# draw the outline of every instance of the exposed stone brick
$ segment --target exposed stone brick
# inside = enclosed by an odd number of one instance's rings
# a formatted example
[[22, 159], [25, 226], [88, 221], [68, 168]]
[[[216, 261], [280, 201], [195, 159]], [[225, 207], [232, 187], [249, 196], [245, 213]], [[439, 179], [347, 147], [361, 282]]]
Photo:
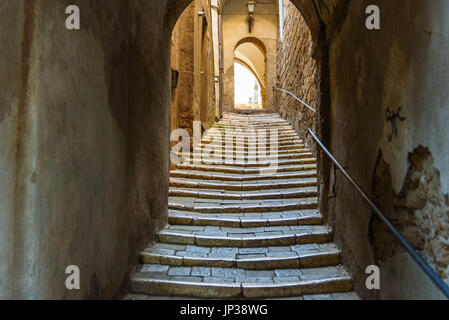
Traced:
[[[197, 0], [192, 2], [183, 12], [180, 16], [174, 28], [172, 36], [171, 55], [171, 65], [172, 69], [178, 71], [179, 76], [176, 88], [172, 88], [171, 121], [171, 125], [172, 129], [182, 128], [187, 130], [192, 137], [193, 131], [193, 121], [201, 121], [204, 129], [208, 129], [215, 121], [216, 112], [215, 108], [216, 100], [214, 70], [214, 64], [213, 47], [219, 45], [213, 43], [212, 30], [211, 5], [210, 0]], [[200, 11], [200, 8], [207, 8], [206, 13], [201, 23], [196, 17], [195, 12]]]
[[[418, 146], [409, 156], [409, 169], [401, 192], [396, 194], [391, 183], [390, 167], [383, 159], [382, 153], [379, 154], [374, 180], [374, 193], [377, 201], [383, 211], [404, 234], [414, 247], [420, 251], [428, 262], [434, 267], [443, 278], [449, 278], [449, 203], [447, 195], [442, 194], [441, 189], [440, 172], [434, 167], [432, 155], [426, 147]], [[395, 255], [400, 248], [398, 243], [379, 220], [373, 219], [371, 226], [371, 237], [375, 252], [375, 256], [378, 261], [384, 261]]]
[[[318, 105], [317, 100], [317, 78], [318, 70], [317, 63], [312, 57], [313, 46], [312, 37], [308, 26], [302, 15], [294, 5], [289, 1], [284, 1], [284, 42], [278, 41], [277, 68], [277, 87], [292, 92], [298, 97], [303, 100], [314, 108]], [[307, 134], [307, 130], [311, 128], [315, 131], [316, 123], [316, 114], [314, 113], [292, 97], [284, 93], [278, 92], [276, 96], [278, 105], [278, 111], [282, 117], [288, 120], [298, 133], [302, 139], [304, 139], [313, 152], [315, 144]]]
[[193, 132], [193, 128], [194, 114], [193, 110], [194, 90], [194, 17], [194, 4], [193, 2], [181, 15], [173, 31], [172, 39], [171, 58], [171, 68], [179, 72], [177, 87], [172, 89], [171, 126], [173, 130], [179, 128], [187, 129], [192, 136]]

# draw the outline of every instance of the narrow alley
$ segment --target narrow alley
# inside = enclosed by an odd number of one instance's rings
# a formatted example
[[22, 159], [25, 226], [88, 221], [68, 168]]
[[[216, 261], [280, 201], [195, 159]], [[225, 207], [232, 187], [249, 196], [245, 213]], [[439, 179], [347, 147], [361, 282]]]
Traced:
[[[449, 22], [449, 0], [0, 0], [0, 281], [0, 300], [118, 300], [118, 304], [155, 304], [154, 311], [167, 299], [174, 305], [184, 299], [219, 300], [233, 299], [236, 304], [258, 299], [289, 300], [295, 312], [310, 303], [304, 300], [449, 300]], [[163, 312], [178, 312], [168, 306]]]

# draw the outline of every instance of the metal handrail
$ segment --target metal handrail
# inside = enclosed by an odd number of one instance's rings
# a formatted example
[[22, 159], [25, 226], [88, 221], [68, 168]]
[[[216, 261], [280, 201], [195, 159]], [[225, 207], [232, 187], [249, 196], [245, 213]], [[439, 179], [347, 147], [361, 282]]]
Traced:
[[305, 106], [309, 109], [315, 113], [317, 113], [316, 109], [315, 109], [305, 102], [299, 98], [293, 93], [289, 91], [279, 88], [275, 86], [273, 86], [274, 89], [288, 94], [294, 98]]
[[307, 130], [321, 148], [340, 170], [343, 174], [369, 204], [381, 221], [386, 225], [389, 230], [396, 238], [404, 248], [421, 268], [424, 272], [442, 292], [449, 300], [449, 287], [441, 278], [437, 273], [423, 258], [414, 248], [410, 243], [398, 229], [396, 229], [390, 221], [373, 202], [363, 190], [348, 173], [343, 167], [323, 144], [311, 129]]

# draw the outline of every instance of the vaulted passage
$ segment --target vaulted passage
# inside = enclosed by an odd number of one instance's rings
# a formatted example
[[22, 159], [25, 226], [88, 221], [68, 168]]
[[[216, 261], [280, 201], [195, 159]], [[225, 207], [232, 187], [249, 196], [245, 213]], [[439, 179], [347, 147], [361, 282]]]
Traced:
[[[136, 299], [185, 298], [402, 299], [441, 299], [449, 281], [449, 107], [449, 2], [444, 0], [374, 0], [247, 0], [0, 0], [0, 200], [0, 299]], [[79, 270], [77, 289], [66, 285], [69, 270]], [[78, 18], [68, 8], [79, 8], [79, 28], [69, 27]], [[415, 259], [428, 266], [426, 274], [416, 263]]]

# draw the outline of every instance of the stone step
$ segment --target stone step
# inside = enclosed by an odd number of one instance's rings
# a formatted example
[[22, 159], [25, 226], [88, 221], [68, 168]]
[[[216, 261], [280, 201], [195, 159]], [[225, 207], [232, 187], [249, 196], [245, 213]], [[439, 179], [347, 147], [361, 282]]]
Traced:
[[[196, 147], [195, 145], [194, 151], [207, 149], [214, 150], [222, 150], [222, 152], [226, 152], [226, 145], [223, 143], [213, 142], [209, 144], [199, 143]], [[283, 150], [302, 149], [306, 148], [304, 144], [294, 143], [296, 144], [280, 145], [272, 148], [268, 145], [264, 144], [262, 150], [268, 150], [266, 151], [277, 150]], [[257, 152], [262, 149], [257, 145], [233, 145], [232, 150], [251, 152], [249, 151]]]
[[219, 152], [211, 154], [202, 152], [198, 153], [188, 153], [186, 152], [182, 153], [178, 153], [178, 157], [182, 157], [187, 161], [191, 163], [193, 159], [200, 159], [202, 158], [208, 161], [214, 160], [218, 158], [224, 160], [228, 157], [235, 161], [247, 161], [249, 162], [254, 161], [258, 161], [263, 162], [277, 159], [281, 160], [294, 159], [314, 159], [312, 153], [299, 153], [295, 152], [287, 153], [282, 153], [274, 155], [258, 155], [258, 153], [253, 154], [249, 153], [240, 153], [236, 155], [235, 152], [230, 151], [229, 153]]
[[273, 126], [277, 125], [280, 126], [291, 127], [290, 123], [289, 122], [282, 119], [272, 119], [262, 118], [260, 119], [252, 120], [248, 121], [244, 119], [223, 119], [219, 122], [216, 123], [215, 126], [229, 125], [234, 126], [244, 126], [248, 127], [257, 126]]
[[229, 214], [206, 214], [188, 211], [174, 210], [169, 210], [168, 220], [171, 225], [183, 225], [206, 226], [231, 227], [238, 228], [270, 227], [283, 226], [312, 225], [322, 225], [323, 221], [322, 215], [316, 210], [286, 211], [280, 212], [258, 213]]
[[206, 172], [236, 173], [245, 175], [258, 174], [262, 175], [271, 173], [274, 175], [278, 173], [285, 172], [311, 171], [312, 170], [316, 172], [316, 164], [302, 165], [283, 165], [279, 162], [279, 166], [275, 168], [268, 167], [252, 168], [245, 168], [233, 166], [215, 165], [184, 164], [178, 164], [176, 167], [179, 169], [196, 170]]
[[264, 167], [256, 168], [258, 167], [248, 168], [238, 167], [218, 165], [211, 166], [213, 165], [185, 164], [179, 164], [175, 166], [181, 170], [191, 170], [205, 172], [226, 173], [230, 173], [248, 175], [257, 175], [264, 176], [272, 174], [274, 178], [277, 174], [282, 173], [302, 172], [306, 171], [308, 172], [312, 171], [316, 174], [316, 164], [300, 165], [289, 165], [279, 166], [274, 168], [268, 167], [262, 168]]
[[293, 129], [289, 122], [285, 121], [277, 121], [276, 119], [272, 120], [262, 119], [254, 121], [238, 120], [237, 121], [224, 119], [219, 122], [217, 122], [212, 126], [215, 127], [219, 127], [228, 126], [241, 128], [245, 129], [257, 127], [283, 127]]
[[189, 198], [180, 198], [170, 197], [169, 199], [168, 208], [174, 210], [183, 210], [204, 213], [246, 213], [269, 212], [274, 212], [294, 210], [317, 209], [318, 205], [316, 197], [308, 198], [299, 198], [278, 200], [274, 201], [266, 200], [259, 200], [258, 202], [244, 203], [242, 199], [240, 203], [230, 204], [223, 202], [223, 203], [215, 201], [212, 203], [206, 203], [197, 202], [193, 203]]
[[[228, 132], [224, 131], [223, 132], [211, 133], [207, 134], [203, 137], [201, 138], [215, 139], [217, 140], [222, 139], [226, 139], [249, 140], [253, 140], [253, 142], [255, 138], [254, 135], [250, 134], [246, 135], [240, 134], [234, 134], [233, 132], [229, 131]], [[283, 141], [289, 139], [294, 140], [298, 140], [298, 134], [294, 133], [273, 132], [273, 138], [269, 132], [268, 130], [265, 136], [265, 137], [269, 142], [272, 138], [274, 142], [275, 141]], [[299, 141], [302, 142], [301, 138]]]
[[234, 128], [241, 128], [247, 130], [253, 128], [262, 127], [260, 128], [269, 127], [274, 127], [285, 128], [290, 130], [294, 130], [288, 122], [277, 121], [273, 122], [268, 122], [260, 121], [259, 123], [255, 122], [237, 121], [228, 122], [224, 121], [220, 121], [212, 126], [214, 128], [223, 128], [227, 127]]
[[264, 146], [260, 148], [256, 147], [249, 147], [251, 148], [237, 146], [213, 145], [201, 145], [201, 144], [191, 150], [180, 150], [178, 154], [182, 152], [187, 153], [213, 154], [230, 155], [234, 155], [257, 157], [263, 157], [274, 156], [282, 154], [294, 155], [295, 154], [311, 154], [310, 158], [315, 156], [306, 147], [299, 147], [296, 145], [278, 147], [276, 146], [271, 147], [270, 145]]
[[201, 179], [183, 178], [177, 178], [171, 177], [169, 181], [170, 187], [177, 188], [206, 189], [214, 189], [232, 191], [254, 191], [259, 190], [282, 189], [309, 187], [317, 187], [317, 180], [313, 178], [309, 179], [304, 178], [302, 179], [293, 179], [293, 178], [281, 180], [274, 180], [262, 182], [247, 183], [223, 181], [218, 180], [218, 179], [206, 181]]
[[225, 112], [222, 117], [218, 123], [222, 123], [228, 121], [233, 122], [231, 123], [242, 121], [240, 122], [251, 123], [260, 122], [264, 124], [271, 123], [281, 122], [285, 123], [289, 123], [288, 121], [280, 117], [278, 114], [274, 113], [272, 115], [262, 114], [255, 114], [248, 116], [249, 115], [233, 114], [229, 115]]
[[279, 119], [274, 119], [262, 118], [260, 119], [250, 120], [250, 121], [243, 119], [223, 119], [215, 124], [215, 126], [232, 126], [236, 127], [240, 126], [244, 127], [263, 126], [279, 126], [288, 127], [292, 128], [289, 122], [288, 122], [284, 120], [279, 121]]
[[[222, 298], [233, 299], [317, 299], [358, 298], [352, 290], [352, 278], [341, 264], [341, 252], [334, 243], [331, 229], [323, 224], [323, 218], [318, 209], [317, 167], [315, 158], [287, 121], [274, 114], [243, 115], [227, 113], [214, 129], [204, 136], [200, 144], [189, 153], [183, 154], [184, 162], [179, 164], [170, 172], [168, 214], [168, 225], [158, 233], [156, 241], [140, 254], [141, 269], [131, 277], [132, 292], [128, 299], [160, 299], [166, 297], [173, 299], [187, 298], [200, 299]], [[269, 130], [278, 130], [273, 143], [279, 147], [276, 154], [270, 154]], [[256, 136], [259, 129], [267, 129], [267, 141], [259, 141]], [[226, 162], [226, 142], [231, 145], [232, 161]], [[259, 159], [257, 151], [261, 147], [268, 152]], [[231, 136], [235, 133], [242, 142], [241, 146]]]
[[258, 143], [260, 144], [237, 142], [231, 143], [220, 141], [215, 140], [210, 142], [202, 141], [194, 146], [193, 145], [192, 151], [205, 150], [215, 150], [222, 153], [234, 151], [243, 152], [251, 152], [268, 153], [272, 150], [278, 152], [306, 152], [310, 153], [310, 149], [307, 148], [304, 143], [299, 143], [294, 141], [283, 143], [275, 143], [277, 142], [269, 143]]
[[299, 143], [300, 144], [304, 144], [304, 141], [298, 138], [296, 134], [279, 134], [272, 137], [268, 135], [261, 141], [255, 137], [250, 135], [245, 136], [241, 135], [232, 135], [225, 132], [221, 134], [212, 134], [206, 135], [201, 138], [200, 142], [204, 142], [209, 143], [212, 141], [219, 141], [223, 143], [229, 142], [230, 143], [259, 143], [268, 144], [272, 142], [274, 143], [281, 144], [289, 142]]
[[[170, 187], [169, 192], [169, 196], [173, 197], [194, 197], [202, 199], [243, 200], [248, 200], [280, 199], [303, 198], [317, 197], [317, 187], [311, 187], [277, 190], [263, 190], [258, 192], [244, 191], [237, 192], [235, 191], [226, 191], [220, 192], [220, 190], [194, 189], [174, 187]], [[274, 184], [273, 187], [277, 187]]]
[[340, 252], [334, 244], [328, 243], [321, 245], [297, 245], [282, 247], [266, 247], [246, 248], [224, 247], [203, 247], [192, 245], [177, 245], [162, 243], [157, 243], [140, 254], [140, 262], [144, 264], [159, 264], [173, 266], [196, 267], [205, 267], [204, 270], [211, 267], [238, 268], [246, 270], [268, 270], [298, 268], [310, 268], [317, 267], [334, 266], [340, 264]]
[[274, 183], [281, 183], [280, 180], [299, 179], [303, 179], [316, 178], [316, 170], [312, 170], [299, 172], [284, 172], [271, 175], [250, 174], [244, 175], [236, 174], [208, 172], [193, 170], [172, 170], [169, 175], [174, 178], [184, 178], [204, 180], [211, 180], [216, 182], [220, 184], [226, 181], [227, 182], [231, 181], [234, 182], [247, 182], [244, 184], [251, 184], [252, 181], [261, 181], [270, 180]]
[[[270, 272], [254, 270], [245, 270], [237, 268], [210, 268], [210, 273], [205, 269], [182, 267], [177, 267], [165, 265], [144, 265], [141, 271], [133, 275], [131, 279], [132, 292], [145, 294], [173, 296], [186, 296], [206, 298], [234, 298], [241, 297], [253, 299], [258, 298], [299, 296], [307, 294], [316, 294], [346, 292], [351, 292], [353, 288], [350, 276], [342, 266], [334, 267], [315, 268], [303, 269], [299, 268], [291, 269], [281, 269]], [[203, 276], [208, 273], [211, 276]]]
[[[226, 148], [221, 149], [223, 150], [218, 149], [216, 153], [227, 154], [227, 152], [232, 153], [233, 156], [254, 156], [258, 155], [265, 156], [270, 156], [270, 149], [262, 150], [258, 150], [255, 152], [251, 150], [251, 152], [247, 151], [237, 150], [234, 148], [226, 152]], [[314, 157], [310, 150], [306, 148], [301, 148], [297, 149], [275, 150], [277, 155], [286, 155], [284, 154], [300, 155], [303, 157], [308, 157], [312, 158]], [[203, 153], [206, 149], [209, 153], [210, 151], [209, 149], [199, 148], [194, 148], [192, 153]], [[183, 156], [181, 151], [177, 153], [179, 156]], [[191, 152], [185, 152], [186, 156]], [[211, 151], [214, 151], [213, 147]]]
[[234, 111], [229, 111], [223, 112], [222, 119], [219, 121], [222, 121], [229, 118], [233, 120], [242, 118], [243, 119], [247, 119], [247, 121], [255, 121], [255, 119], [265, 119], [270, 120], [272, 119], [277, 120], [287, 121], [280, 117], [281, 116], [277, 113], [261, 112], [255, 112], [251, 111], [251, 114], [243, 113], [239, 111], [241, 110], [236, 110]]
[[275, 113], [267, 114], [269, 113], [252, 113], [251, 115], [233, 112], [224, 112], [222, 116], [222, 117], [218, 123], [220, 123], [224, 121], [244, 121], [250, 123], [260, 121], [264, 123], [275, 122], [279, 121], [283, 122], [287, 122], [288, 121], [282, 118], [281, 118], [279, 114]]
[[175, 229], [171, 226], [162, 230], [158, 235], [159, 242], [179, 244], [187, 244], [200, 246], [235, 247], [249, 248], [265, 246], [287, 246], [296, 244], [325, 243], [331, 241], [332, 237], [331, 231], [327, 228], [323, 226], [286, 226], [290, 230], [280, 231], [271, 231], [281, 227], [254, 228], [260, 231], [249, 232], [246, 228], [229, 228], [219, 227], [222, 231], [216, 231], [214, 227], [180, 225]]
[[250, 145], [258, 146], [259, 145], [268, 145], [273, 144], [282, 145], [299, 144], [303, 144], [305, 143], [297, 138], [286, 137], [288, 138], [275, 139], [271, 139], [268, 137], [264, 139], [254, 138], [242, 138], [240, 139], [217, 136], [206, 136], [201, 139], [200, 143], [208, 144], [212, 142], [218, 142], [221, 144], [239, 144], [247, 146]]
[[[323, 301], [327, 300], [332, 301], [349, 301], [353, 300], [355, 301], [360, 299], [355, 292], [345, 292], [341, 293], [315, 294], [289, 297], [261, 298], [260, 300], [292, 300]], [[129, 294], [124, 297], [124, 300], [145, 301], [156, 301], [179, 300], [196, 300], [201, 301], [208, 300], [210, 299], [204, 298], [185, 297], [167, 296], [152, 295], [140, 294]], [[243, 300], [242, 296], [232, 299], [231, 297], [230, 300]]]
[[224, 142], [234, 142], [239, 140], [244, 140], [244, 142], [253, 143], [269, 143], [273, 141], [278, 143], [289, 142], [303, 143], [305, 142], [296, 135], [286, 136], [288, 137], [283, 137], [271, 138], [268, 134], [265, 136], [256, 136], [258, 135], [252, 136], [252, 135], [236, 137], [237, 136], [229, 136], [222, 134], [214, 134], [210, 133], [210, 134], [203, 135], [202, 139], [209, 143], [211, 139], [215, 139], [220, 140]]
[[302, 165], [315, 165], [317, 159], [313, 158], [297, 158], [289, 159], [291, 158], [283, 159], [278, 159], [275, 157], [272, 159], [251, 161], [244, 158], [240, 158], [228, 159], [218, 156], [214, 158], [210, 158], [194, 159], [184, 158], [183, 163], [198, 165], [207, 165], [211, 164], [218, 165], [225, 165], [229, 164], [235, 167], [252, 168], [273, 166], [273, 164], [284, 165], [291, 165], [295, 164]]
[[279, 121], [275, 119], [267, 121], [267, 119], [263, 119], [255, 121], [239, 120], [240, 119], [234, 120], [228, 120], [224, 119], [214, 124], [213, 127], [221, 127], [226, 126], [237, 127], [250, 128], [260, 126], [275, 126], [291, 128], [293, 127], [286, 121]]
[[210, 128], [213, 130], [204, 133], [207, 135], [217, 134], [222, 134], [228, 132], [229, 135], [234, 135], [254, 137], [256, 135], [261, 134], [265, 131], [268, 136], [271, 132], [278, 135], [293, 135], [298, 138], [298, 135], [294, 129], [286, 127], [274, 125], [272, 126], [268, 125], [256, 126], [237, 126], [229, 125], [221, 127], [216, 127]]
[[258, 130], [265, 130], [268, 132], [272, 130], [275, 130], [279, 132], [288, 133], [297, 133], [290, 127], [292, 126], [278, 125], [245, 125], [223, 125], [213, 126], [211, 131], [213, 132], [224, 131], [228, 130], [229, 131], [234, 131], [238, 133], [245, 134], [251, 134], [256, 135]]

